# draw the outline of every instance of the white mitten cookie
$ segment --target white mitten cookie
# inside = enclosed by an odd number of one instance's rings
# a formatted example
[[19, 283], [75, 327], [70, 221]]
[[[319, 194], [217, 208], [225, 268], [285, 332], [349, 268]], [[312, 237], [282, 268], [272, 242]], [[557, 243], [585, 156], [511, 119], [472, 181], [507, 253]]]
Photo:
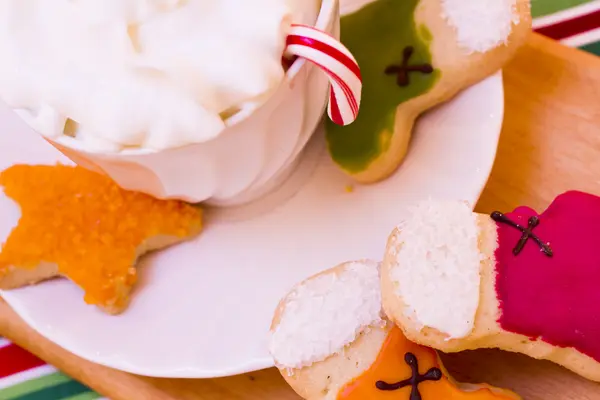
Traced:
[[357, 119], [351, 125], [341, 126], [326, 121], [328, 145], [333, 159], [341, 169], [358, 181], [364, 183], [376, 182], [387, 177], [394, 172], [405, 157], [416, 118], [425, 111], [453, 97], [460, 91], [499, 70], [525, 41], [531, 29], [530, 4], [527, 0], [341, 0], [342, 11], [350, 12], [341, 19], [341, 39], [360, 64], [363, 83], [361, 109]]
[[557, 197], [541, 215], [527, 207], [519, 207], [507, 215], [497, 212], [487, 215], [473, 213], [467, 204], [456, 202], [424, 202], [416, 207], [409, 218], [390, 235], [382, 270], [383, 304], [388, 316], [400, 325], [408, 338], [422, 344], [447, 352], [481, 348], [498, 348], [556, 362], [591, 380], [600, 381], [600, 261], [600, 254], [596, 251], [600, 238], [600, 197], [580, 192], [567, 192]]
[[379, 265], [371, 260], [346, 263], [308, 279], [295, 287], [279, 304], [272, 325], [270, 337], [270, 350], [284, 378], [299, 395], [308, 400], [359, 400], [374, 399], [438, 400], [442, 399], [467, 400], [498, 400], [520, 399], [514, 393], [482, 385], [470, 385], [456, 384], [447, 374], [434, 350], [409, 342], [399, 329], [383, 316], [381, 308]]

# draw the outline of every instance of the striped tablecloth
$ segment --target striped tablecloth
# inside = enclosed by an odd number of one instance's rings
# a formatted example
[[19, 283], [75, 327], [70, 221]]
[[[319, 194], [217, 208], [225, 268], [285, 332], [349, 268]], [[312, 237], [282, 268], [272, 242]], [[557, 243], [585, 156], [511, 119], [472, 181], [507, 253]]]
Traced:
[[[100, 396], [83, 385], [56, 370], [56, 369], [4, 339], [0, 338], [0, 400], [87, 400], [100, 399]], [[600, 0], [532, 0], [534, 17], [534, 28], [540, 33], [560, 41], [566, 45], [581, 48], [587, 51], [600, 55]]]

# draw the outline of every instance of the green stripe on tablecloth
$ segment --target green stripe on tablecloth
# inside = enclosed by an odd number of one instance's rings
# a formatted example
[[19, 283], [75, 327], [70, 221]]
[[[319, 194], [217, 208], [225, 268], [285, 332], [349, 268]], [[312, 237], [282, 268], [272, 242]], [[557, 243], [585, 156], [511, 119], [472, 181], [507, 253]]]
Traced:
[[532, 13], [533, 17], [538, 17], [551, 14], [560, 11], [580, 5], [586, 3], [588, 3], [595, 0], [531, 0], [532, 6]]
[[90, 392], [90, 389], [78, 382], [71, 379], [70, 381], [64, 382], [57, 385], [50, 386], [40, 390], [16, 397], [10, 397], [5, 400], [65, 400], [75, 398], [79, 395], [85, 394]]
[[101, 397], [100, 396], [100, 395], [94, 392], [90, 391], [82, 393], [81, 394], [66, 398], [63, 400], [95, 400]]
[[0, 391], [0, 399], [5, 400], [71, 400], [86, 400], [99, 398], [99, 396], [83, 385], [60, 372], [56, 372], [45, 376], [24, 382]]
[[581, 49], [597, 55], [600, 56], [600, 41], [593, 43], [591, 43], [581, 47]]
[[62, 384], [71, 380], [71, 378], [59, 372], [55, 372], [32, 380], [26, 381], [0, 391], [0, 399], [6, 400], [15, 398], [50, 387]]

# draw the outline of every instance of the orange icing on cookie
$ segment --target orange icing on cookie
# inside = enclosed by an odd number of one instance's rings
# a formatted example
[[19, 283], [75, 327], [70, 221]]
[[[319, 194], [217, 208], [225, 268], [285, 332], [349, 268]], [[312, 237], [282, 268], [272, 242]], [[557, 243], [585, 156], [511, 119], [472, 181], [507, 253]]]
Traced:
[[40, 262], [57, 264], [61, 275], [68, 277], [85, 291], [85, 301], [90, 304], [105, 306], [120, 306], [119, 302], [127, 302], [127, 295], [120, 293], [119, 288], [130, 287], [136, 282], [137, 276], [134, 266], [139, 248], [147, 239], [162, 235], [184, 238], [200, 231], [202, 215], [200, 209], [183, 202], [171, 200], [163, 201], [144, 194], [123, 190], [108, 178], [80, 167], [62, 166], [40, 166], [16, 165], [0, 173], [0, 182], [6, 195], [11, 198], [20, 206], [21, 216], [18, 225], [14, 228], [0, 252], [0, 277], [13, 267], [34, 269]]
[[[374, 364], [360, 376], [343, 387], [338, 395], [338, 400], [360, 400], [373, 399], [408, 400], [420, 399], [425, 400], [479, 400], [520, 399], [512, 392], [481, 386], [477, 386], [476, 390], [463, 390], [447, 377], [435, 351], [408, 341], [398, 327], [394, 327], [388, 335]], [[410, 381], [418, 377], [420, 382], [414, 386]], [[380, 390], [377, 385], [388, 386], [388, 390]], [[414, 375], [413, 370], [418, 365], [418, 376]], [[416, 361], [414, 366], [409, 365], [407, 360]], [[393, 389], [394, 384], [401, 387]]]

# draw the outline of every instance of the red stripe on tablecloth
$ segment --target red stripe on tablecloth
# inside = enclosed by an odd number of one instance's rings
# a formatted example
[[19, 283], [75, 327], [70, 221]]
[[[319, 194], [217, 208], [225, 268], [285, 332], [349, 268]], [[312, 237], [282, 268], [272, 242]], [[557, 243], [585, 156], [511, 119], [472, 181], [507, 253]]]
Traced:
[[20, 372], [47, 364], [35, 356], [13, 344], [10, 345], [0, 348], [0, 378], [12, 375], [16, 373]]
[[592, 30], [596, 28], [600, 27], [600, 10], [598, 10], [585, 15], [584, 15], [568, 20], [562, 21], [556, 24], [539, 28], [535, 31], [553, 39], [559, 40]]

